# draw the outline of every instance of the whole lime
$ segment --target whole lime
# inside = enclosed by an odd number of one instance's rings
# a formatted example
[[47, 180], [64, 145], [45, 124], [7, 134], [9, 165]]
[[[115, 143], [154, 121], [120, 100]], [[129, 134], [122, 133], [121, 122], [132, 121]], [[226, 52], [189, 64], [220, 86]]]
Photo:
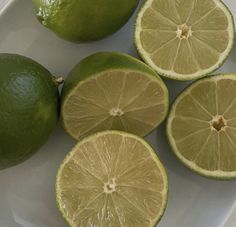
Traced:
[[139, 0], [77, 0], [55, 0], [51, 1], [39, 0], [33, 0], [36, 7], [37, 16], [40, 22], [45, 26], [53, 31], [58, 35], [63, 38], [70, 41], [79, 42], [85, 42], [97, 40], [104, 38], [110, 35], [115, 32], [123, 26], [128, 20], [131, 16], [135, 9], [138, 4]]
[[28, 158], [39, 148], [46, 142], [50, 134], [56, 125], [59, 113], [59, 95], [56, 81], [52, 76], [49, 71], [36, 62], [28, 58], [14, 54], [0, 54], [0, 138], [0, 169], [7, 168], [20, 163]]

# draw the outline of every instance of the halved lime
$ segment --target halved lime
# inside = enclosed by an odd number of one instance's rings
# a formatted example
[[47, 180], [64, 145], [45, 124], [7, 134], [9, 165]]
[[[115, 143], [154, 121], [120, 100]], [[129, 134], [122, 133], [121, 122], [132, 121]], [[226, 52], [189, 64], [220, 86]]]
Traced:
[[206, 75], [220, 67], [227, 57], [233, 46], [235, 30], [233, 18], [230, 12], [224, 4], [219, 0], [147, 0], [137, 17], [135, 33], [135, 41], [137, 49], [141, 57], [154, 69], [161, 75], [178, 80], [189, 80], [199, 78]]
[[169, 116], [167, 126], [167, 132], [170, 143], [177, 157], [187, 166], [200, 174], [210, 177], [222, 179], [232, 178], [236, 178], [236, 75], [218, 75], [208, 78], [202, 79], [194, 83], [179, 96], [174, 103]]
[[166, 173], [163, 166], [152, 148], [142, 139], [134, 135], [123, 132], [113, 131], [105, 131], [93, 135], [79, 142], [68, 155], [62, 163], [57, 175], [56, 192], [57, 200], [59, 208], [68, 224], [73, 227], [82, 226], [105, 226], [124, 227], [129, 226], [142, 227], [155, 226], [162, 216], [166, 207], [168, 186]]
[[63, 88], [62, 95], [62, 116], [64, 127], [69, 134], [74, 138], [78, 140], [89, 135], [99, 131], [110, 130], [120, 130], [130, 132], [138, 135], [143, 136], [149, 133], [163, 121], [167, 114], [168, 106], [168, 92], [165, 85], [157, 74], [142, 62], [130, 56], [124, 54], [108, 52], [102, 52], [90, 56], [80, 62], [72, 71], [69, 75]]

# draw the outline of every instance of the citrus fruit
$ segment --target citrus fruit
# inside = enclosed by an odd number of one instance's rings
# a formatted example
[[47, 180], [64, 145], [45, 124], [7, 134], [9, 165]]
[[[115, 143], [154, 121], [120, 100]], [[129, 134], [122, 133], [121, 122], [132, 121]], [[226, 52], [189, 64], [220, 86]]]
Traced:
[[169, 116], [167, 126], [167, 132], [170, 143], [177, 157], [187, 166], [198, 173], [206, 176], [220, 179], [235, 178], [236, 176], [236, 75], [219, 75], [203, 79], [202, 79], [194, 83], [189, 87], [178, 97], [174, 103]]
[[221, 66], [229, 54], [233, 46], [234, 40], [235, 29], [232, 15], [225, 5], [219, 0], [147, 0], [137, 17], [135, 33], [135, 41], [137, 49], [140, 55], [144, 60], [148, 64], [161, 75], [172, 79], [181, 80], [190, 80], [202, 77], [212, 72]]
[[92, 55], [81, 61], [70, 73], [65, 82], [62, 92], [62, 100], [61, 109], [63, 124], [65, 129], [71, 136], [77, 140], [99, 131], [107, 130], [111, 129], [131, 132], [138, 135], [143, 136], [149, 133], [163, 121], [167, 114], [168, 104], [168, 92], [166, 87], [158, 75], [142, 62], [130, 56], [124, 54], [112, 52], [101, 52]]
[[31, 156], [48, 138], [57, 123], [58, 117], [58, 109], [59, 105], [57, 84], [51, 74], [43, 67], [31, 59], [15, 54], [0, 54], [0, 108], [0, 170], [18, 164]]
[[115, 32], [123, 26], [129, 19], [138, 5], [139, 0], [121, 0], [117, 1], [111, 0], [98, 0], [94, 1], [76, 0], [55, 0], [51, 1], [39, 0], [33, 0], [36, 7], [36, 11], [37, 17], [42, 24], [54, 32], [61, 37], [67, 40], [77, 42], [85, 42], [97, 40], [104, 38], [110, 35]]
[[68, 224], [73, 227], [80, 226], [128, 226], [143, 227], [154, 226], [160, 219], [164, 212], [166, 206], [167, 198], [168, 185], [166, 173], [163, 166], [152, 148], [142, 139], [134, 135], [123, 132], [113, 131], [105, 131], [93, 135], [79, 142], [67, 156], [61, 165], [57, 175], [56, 186], [56, 196], [59, 208]]

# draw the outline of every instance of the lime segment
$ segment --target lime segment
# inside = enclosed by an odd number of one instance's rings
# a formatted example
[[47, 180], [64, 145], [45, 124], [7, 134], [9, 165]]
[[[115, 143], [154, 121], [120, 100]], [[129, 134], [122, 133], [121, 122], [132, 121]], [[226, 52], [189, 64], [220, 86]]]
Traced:
[[196, 0], [192, 1], [182, 0], [178, 1], [172, 0], [147, 0], [138, 15], [136, 23], [135, 34], [135, 44], [140, 55], [144, 60], [148, 64], [161, 75], [174, 79], [181, 80], [189, 80], [202, 77], [217, 69], [224, 61], [233, 47], [235, 30], [233, 18], [230, 12], [224, 4], [219, 0]]
[[205, 176], [222, 179], [235, 178], [236, 176], [236, 123], [236, 75], [219, 75], [200, 80], [194, 83], [183, 92], [175, 101], [169, 116], [167, 126], [167, 132], [169, 140], [174, 152], [181, 161], [187, 166], [198, 173]]
[[122, 132], [112, 131], [105, 131], [91, 136], [79, 142], [69, 154], [63, 162], [58, 172], [57, 178], [56, 191], [57, 199], [60, 210], [70, 226], [126, 226], [135, 226], [139, 227], [154, 226], [160, 219], [163, 214], [166, 205], [167, 197], [167, 179], [165, 171], [163, 167], [152, 148], [142, 139], [134, 135]]
[[[107, 130], [118, 130], [130, 132], [142, 136], [146, 135], [162, 122], [167, 114], [168, 104], [168, 92], [165, 85], [156, 74], [145, 65], [137, 60], [128, 56], [114, 53], [100, 53], [95, 54], [96, 60], [90, 61], [94, 56], [89, 57], [81, 63], [72, 71], [67, 80], [63, 91], [62, 110], [63, 123], [66, 130], [73, 138], [80, 139], [96, 132]], [[132, 69], [130, 65], [119, 64], [114, 67], [102, 59], [105, 57], [110, 59], [113, 55], [116, 61], [120, 59], [132, 61], [135, 67]], [[100, 64], [104, 61], [105, 69], [98, 72], [96, 64]], [[91, 75], [83, 80], [86, 74], [87, 67], [92, 68]], [[73, 89], [66, 89], [71, 84], [73, 84]], [[75, 77], [76, 81], [71, 78]]]

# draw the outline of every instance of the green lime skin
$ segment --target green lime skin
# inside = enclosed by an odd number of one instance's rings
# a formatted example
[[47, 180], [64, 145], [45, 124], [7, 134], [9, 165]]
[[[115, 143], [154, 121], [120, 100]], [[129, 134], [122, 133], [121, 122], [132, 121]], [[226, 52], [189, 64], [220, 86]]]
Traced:
[[0, 56], [0, 118], [0, 169], [4, 169], [18, 164], [24, 161], [34, 154], [47, 140], [57, 123], [59, 115], [59, 95], [57, 83], [48, 70], [36, 62], [28, 58], [19, 55], [2, 53]]
[[41, 23], [62, 38], [74, 42], [88, 42], [102, 39], [112, 34], [121, 28], [129, 19], [138, 5], [139, 0], [69, 0], [52, 0], [48, 1], [42, 0], [33, 0], [36, 10], [37, 17]]

